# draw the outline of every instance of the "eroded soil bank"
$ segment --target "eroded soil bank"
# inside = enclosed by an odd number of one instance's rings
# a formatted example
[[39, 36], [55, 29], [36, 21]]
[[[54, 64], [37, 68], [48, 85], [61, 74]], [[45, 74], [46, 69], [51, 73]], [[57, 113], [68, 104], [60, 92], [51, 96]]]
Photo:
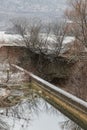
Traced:
[[86, 58], [83, 58], [84, 56], [86, 57], [87, 55], [86, 53], [81, 55], [82, 56], [77, 56], [72, 60], [70, 59], [71, 57], [64, 55], [57, 57], [59, 58], [54, 59], [50, 58], [52, 59], [46, 57], [42, 55], [36, 54], [34, 52], [30, 51], [26, 48], [25, 47], [9, 46], [4, 46], [0, 48], [0, 64], [1, 62], [4, 66], [7, 63], [9, 63], [9, 65], [13, 63], [18, 65], [28, 70], [45, 79], [46, 80], [50, 81], [52, 83], [57, 85], [63, 89], [81, 98], [86, 101], [87, 101], [87, 93], [86, 95], [87, 89], [87, 80], [86, 82], [87, 76], [87, 62]]

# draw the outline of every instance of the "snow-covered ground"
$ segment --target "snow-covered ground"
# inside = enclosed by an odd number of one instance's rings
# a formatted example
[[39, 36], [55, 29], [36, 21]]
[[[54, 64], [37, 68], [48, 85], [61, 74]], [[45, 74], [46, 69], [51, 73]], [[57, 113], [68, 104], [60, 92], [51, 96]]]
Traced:
[[20, 38], [20, 35], [16, 34], [14, 35], [10, 34], [6, 34], [5, 31], [1, 31], [0, 34], [0, 40], [3, 41], [10, 42], [8, 41], [13, 41]]
[[[25, 77], [25, 73], [24, 72], [16, 72], [16, 73], [14, 73], [12, 72], [8, 63], [4, 62], [3, 63], [0, 63], [0, 84], [2, 84], [2, 83], [6, 83], [6, 82], [9, 77], [9, 80], [8, 81], [9, 84], [16, 84], [21, 82], [24, 81], [27, 78]], [[9, 71], [9, 72], [8, 72]], [[8, 74], [9, 73], [9, 74]]]
[[[21, 40], [21, 36], [17, 34], [5, 34], [5, 32], [3, 31], [1, 32], [0, 33], [0, 41], [3, 41], [0, 43], [0, 47], [3, 46], [26, 46], [22, 44], [19, 44], [18, 42], [18, 44], [13, 41], [20, 40]], [[52, 35], [47, 38], [48, 43], [47, 48], [52, 51], [54, 48], [55, 50], [55, 45], [56, 43], [54, 35]], [[61, 52], [65, 51], [65, 49], [63, 49], [67, 47], [65, 47], [68, 43], [72, 43], [75, 39], [74, 37], [69, 36], [65, 37], [62, 45], [62, 47], [63, 51]], [[46, 35], [45, 34], [41, 34], [42, 39], [46, 40]]]
[[[19, 39], [21, 39], [21, 36], [17, 34], [6, 34], [5, 31], [0, 31], [0, 40], [3, 41], [10, 42], [8, 41], [13, 41]], [[69, 43], [74, 40], [75, 40], [75, 38], [71, 36], [67, 36], [67, 38], [66, 36], [63, 42], [63, 44], [65, 44]], [[55, 41], [54, 35], [50, 35], [52, 36], [48, 37], [48, 41], [52, 42], [56, 42]], [[45, 39], [46, 35], [45, 34], [41, 34], [43, 38], [44, 37]]]
[[[21, 46], [13, 41], [15, 41], [19, 39], [20, 41], [21, 37], [22, 36], [15, 34], [16, 35], [9, 34], [5, 34], [4, 30], [3, 32], [2, 30], [0, 33], [0, 47], [5, 46]], [[22, 44], [21, 45], [22, 47]]]

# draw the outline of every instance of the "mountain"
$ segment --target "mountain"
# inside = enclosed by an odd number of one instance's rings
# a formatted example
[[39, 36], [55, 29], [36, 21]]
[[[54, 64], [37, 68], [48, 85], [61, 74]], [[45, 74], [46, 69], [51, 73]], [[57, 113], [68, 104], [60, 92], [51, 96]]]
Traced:
[[66, 5], [66, 0], [52, 0], [54, 1], [48, 0], [0, 0], [0, 25], [2, 25], [1, 27], [8, 23], [9, 19], [11, 19], [15, 17], [26, 17], [28, 18], [33, 17], [37, 17], [44, 20], [44, 21], [48, 21], [53, 19], [61, 17], [62, 13], [63, 15], [63, 10], [66, 8], [67, 4]]
[[39, 12], [37, 11], [45, 12], [49, 12], [54, 10], [61, 9], [65, 8], [65, 1], [67, 0], [52, 0], [54, 1], [48, 0], [0, 0], [0, 9], [1, 11], [5, 11], [9, 12], [7, 11], [18, 12], [32, 12], [34, 11]]

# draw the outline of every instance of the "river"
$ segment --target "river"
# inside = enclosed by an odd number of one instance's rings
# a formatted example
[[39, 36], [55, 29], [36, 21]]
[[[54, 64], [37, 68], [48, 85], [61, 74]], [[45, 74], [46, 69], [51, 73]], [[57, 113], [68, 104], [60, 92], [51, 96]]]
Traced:
[[[57, 130], [81, 130], [78, 126], [69, 119], [62, 114], [57, 110], [54, 108], [38, 95], [38, 91], [37, 93], [36, 90], [32, 90], [32, 89], [28, 87], [30, 86], [25, 84], [24, 78], [25, 76], [23, 72], [12, 72], [9, 68], [8, 60], [6, 58], [3, 64], [1, 60], [0, 67], [0, 130], [54, 130], [52, 129]], [[7, 79], [8, 79], [8, 83], [6, 84]], [[4, 38], [4, 33], [3, 36]], [[24, 85], [23, 83], [24, 80]], [[1, 46], [3, 46], [2, 44]], [[9, 70], [9, 74], [8, 72]]]
[[[52, 106], [49, 104], [43, 99], [38, 95], [36, 90], [33, 90], [28, 88], [28, 89], [24, 88], [26, 87], [22, 86], [23, 88], [23, 89], [21, 88], [17, 90], [13, 88], [13, 89], [8, 97], [7, 104], [8, 102], [8, 107], [1, 107], [0, 110], [0, 130], [45, 130], [54, 130], [52, 129], [59, 130], [81, 130], [78, 126], [69, 119], [66, 117]], [[9, 106], [9, 105], [11, 101], [16, 103], [12, 106]], [[21, 97], [20, 99], [19, 101], [19, 97]], [[16, 101], [17, 101], [19, 102], [15, 102]], [[29, 93], [28, 90], [29, 89]], [[24, 91], [24, 95], [23, 93]], [[23, 91], [20, 91], [21, 90]]]

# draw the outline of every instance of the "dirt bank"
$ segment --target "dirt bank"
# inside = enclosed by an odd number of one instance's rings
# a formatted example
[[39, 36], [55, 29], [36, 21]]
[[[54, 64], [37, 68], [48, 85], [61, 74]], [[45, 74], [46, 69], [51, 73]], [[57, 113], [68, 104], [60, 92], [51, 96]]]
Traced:
[[[87, 100], [87, 93], [86, 95], [87, 89], [87, 80], [86, 82], [87, 76], [87, 61], [85, 58], [84, 59], [82, 54], [82, 58], [80, 57], [78, 55], [75, 61], [73, 62], [68, 61], [67, 58], [62, 57], [58, 57], [58, 59], [52, 59], [50, 60], [44, 57], [45, 56], [40, 57], [40, 55], [29, 52], [30, 51], [23, 47], [11, 46], [5, 46], [0, 48], [0, 62], [3, 63], [8, 62], [9, 64], [13, 63], [18, 65], [30, 71], [31, 71], [37, 75], [38, 75], [46, 80], [50, 81], [52, 83], [60, 86], [67, 91], [85, 100]], [[84, 54], [86, 58], [86, 56], [87, 54]]]

